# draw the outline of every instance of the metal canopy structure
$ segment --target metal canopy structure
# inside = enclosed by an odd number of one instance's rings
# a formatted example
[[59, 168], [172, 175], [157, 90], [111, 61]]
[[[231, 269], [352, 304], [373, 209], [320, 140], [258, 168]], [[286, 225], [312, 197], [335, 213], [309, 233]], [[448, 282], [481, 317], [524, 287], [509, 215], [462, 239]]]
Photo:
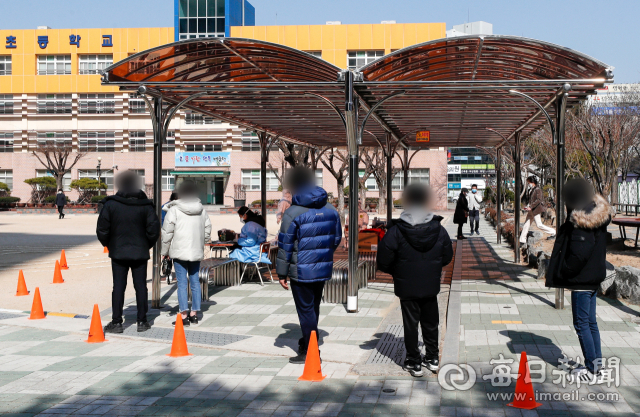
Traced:
[[[319, 58], [289, 47], [255, 40], [231, 38], [201, 38], [182, 41], [140, 52], [107, 68], [103, 76], [103, 84], [120, 86], [121, 90], [137, 92], [151, 108], [154, 130], [154, 195], [156, 210], [160, 211], [162, 148], [171, 119], [177, 110], [183, 108], [203, 113], [257, 132], [260, 139], [263, 213], [266, 213], [266, 164], [271, 142], [277, 139], [314, 147], [347, 147], [349, 152], [349, 179], [350, 201], [358, 200], [358, 146], [382, 146], [387, 158], [387, 181], [391, 181], [391, 162], [399, 147], [404, 147], [403, 170], [409, 170], [408, 147], [503, 146], [508, 143], [514, 145], [514, 160], [519, 161], [521, 141], [548, 123], [557, 146], [558, 168], [557, 178], [564, 178], [564, 113], [613, 78], [612, 68], [594, 58], [561, 46], [522, 37], [486, 35], [441, 39], [401, 49], [379, 59], [356, 71], [343, 70]], [[354, 279], [358, 259], [357, 244], [349, 246], [349, 283], [347, 311], [356, 311], [358, 286]], [[357, 205], [349, 204], [349, 240], [358, 242]], [[159, 307], [159, 249], [154, 249], [154, 276], [153, 305]], [[430, 131], [429, 142], [415, 142], [415, 133], [422, 130]], [[516, 165], [516, 196], [520, 192], [519, 169]], [[519, 204], [516, 198], [516, 235], [519, 227]], [[558, 201], [558, 225], [562, 217], [562, 202]], [[391, 217], [392, 198], [388, 198], [388, 221]]]

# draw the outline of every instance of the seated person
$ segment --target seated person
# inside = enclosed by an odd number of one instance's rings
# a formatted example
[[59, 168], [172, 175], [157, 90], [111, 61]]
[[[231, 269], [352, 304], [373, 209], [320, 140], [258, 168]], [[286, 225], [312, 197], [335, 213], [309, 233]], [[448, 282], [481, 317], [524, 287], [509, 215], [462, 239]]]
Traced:
[[260, 245], [266, 241], [267, 233], [264, 218], [243, 206], [238, 211], [241, 220], [245, 223], [238, 237], [237, 244], [229, 256], [230, 259], [235, 259], [242, 263], [257, 262], [271, 264], [267, 254], [260, 254]]

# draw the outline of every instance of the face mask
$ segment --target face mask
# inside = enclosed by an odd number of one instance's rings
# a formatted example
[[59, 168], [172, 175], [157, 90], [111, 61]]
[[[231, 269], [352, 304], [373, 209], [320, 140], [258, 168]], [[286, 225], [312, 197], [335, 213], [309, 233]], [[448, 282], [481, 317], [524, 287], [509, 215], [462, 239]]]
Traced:
[[476, 194], [477, 190], [475, 189], [473, 189], [472, 192], [474, 194]]

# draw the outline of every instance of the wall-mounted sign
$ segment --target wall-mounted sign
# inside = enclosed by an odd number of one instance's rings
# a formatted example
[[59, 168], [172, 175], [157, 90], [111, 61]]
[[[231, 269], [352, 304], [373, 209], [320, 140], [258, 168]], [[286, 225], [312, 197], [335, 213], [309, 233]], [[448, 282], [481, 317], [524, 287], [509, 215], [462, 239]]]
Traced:
[[461, 174], [461, 165], [457, 164], [458, 165], [447, 165], [447, 173], [450, 174]]
[[430, 142], [430, 131], [418, 131], [416, 134], [416, 142]]
[[459, 189], [461, 188], [461, 184], [459, 183], [448, 183], [448, 188], [451, 189]]
[[230, 166], [230, 152], [175, 152], [175, 167], [215, 167]]

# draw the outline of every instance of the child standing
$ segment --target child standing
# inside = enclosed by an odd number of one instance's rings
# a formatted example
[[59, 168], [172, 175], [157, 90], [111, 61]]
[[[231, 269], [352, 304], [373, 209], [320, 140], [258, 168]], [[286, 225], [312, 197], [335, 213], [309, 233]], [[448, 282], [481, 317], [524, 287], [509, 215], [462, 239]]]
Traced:
[[[404, 328], [406, 359], [403, 368], [415, 377], [423, 376], [422, 365], [434, 372], [439, 368], [438, 334], [439, 314], [437, 296], [440, 290], [440, 280], [442, 267], [450, 263], [453, 256], [452, 244], [449, 235], [440, 223], [443, 218], [434, 214], [428, 209], [430, 194], [427, 188], [418, 184], [408, 185], [403, 194], [403, 203], [405, 210], [387, 233], [378, 246], [377, 259], [378, 269], [393, 276], [395, 293], [400, 299]], [[423, 359], [418, 346], [418, 323], [421, 327], [425, 349], [425, 355]]]

